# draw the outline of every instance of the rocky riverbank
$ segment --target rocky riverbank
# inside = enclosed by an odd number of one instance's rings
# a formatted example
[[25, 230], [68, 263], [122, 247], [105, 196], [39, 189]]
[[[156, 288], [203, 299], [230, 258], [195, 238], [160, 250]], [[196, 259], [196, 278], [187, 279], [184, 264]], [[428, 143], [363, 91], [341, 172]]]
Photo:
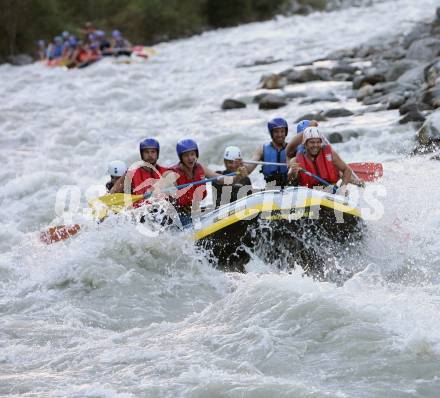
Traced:
[[[419, 154], [434, 151], [440, 149], [440, 6], [436, 11], [434, 19], [430, 22], [419, 23], [410, 33], [395, 37], [377, 44], [367, 44], [354, 48], [335, 52], [306, 64], [296, 65], [281, 72], [263, 75], [260, 80], [259, 91], [253, 96], [247, 98], [241, 97], [226, 99], [221, 106], [224, 110], [244, 107], [250, 103], [257, 103], [260, 109], [276, 109], [285, 106], [290, 101], [301, 99], [299, 105], [327, 102], [337, 103], [340, 99], [331, 92], [320, 96], [310, 95], [306, 92], [295, 90], [300, 85], [314, 81], [333, 82], [351, 82], [352, 94], [356, 100], [366, 106], [364, 111], [372, 112], [398, 109], [400, 116], [398, 123], [403, 124], [411, 123], [417, 131], [414, 153]], [[352, 116], [353, 112], [344, 108], [336, 107], [325, 111], [319, 110], [297, 119], [308, 118], [324, 121], [330, 118]], [[265, 60], [260, 60], [255, 65], [262, 64]], [[333, 136], [334, 140], [338, 141], [341, 137]], [[268, 58], [267, 63], [277, 62]]]

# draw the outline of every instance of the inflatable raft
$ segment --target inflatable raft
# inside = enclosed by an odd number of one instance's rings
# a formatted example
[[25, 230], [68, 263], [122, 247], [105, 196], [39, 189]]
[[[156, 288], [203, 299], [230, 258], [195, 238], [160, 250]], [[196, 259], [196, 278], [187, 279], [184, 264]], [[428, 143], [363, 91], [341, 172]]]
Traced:
[[198, 246], [209, 251], [217, 266], [225, 270], [242, 271], [253, 253], [263, 257], [265, 261], [274, 262], [293, 268], [296, 262], [308, 271], [315, 273], [321, 271], [323, 260], [320, 256], [319, 246], [335, 244], [339, 245], [361, 238], [363, 223], [361, 210], [344, 197], [304, 187], [292, 187], [282, 190], [271, 190], [258, 192], [205, 214], [194, 222], [194, 238]]

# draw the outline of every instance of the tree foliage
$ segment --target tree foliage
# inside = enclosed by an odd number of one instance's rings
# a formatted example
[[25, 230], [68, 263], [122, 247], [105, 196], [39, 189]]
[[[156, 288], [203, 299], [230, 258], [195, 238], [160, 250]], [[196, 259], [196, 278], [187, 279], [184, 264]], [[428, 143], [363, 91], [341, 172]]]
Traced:
[[151, 44], [158, 41], [191, 35], [210, 28], [226, 27], [248, 22], [272, 18], [288, 0], [73, 0], [0, 0], [0, 57], [21, 52], [33, 53], [37, 39], [51, 39], [65, 30], [77, 35], [87, 20], [96, 26], [109, 32], [113, 29], [121, 30], [130, 41], [137, 44]]

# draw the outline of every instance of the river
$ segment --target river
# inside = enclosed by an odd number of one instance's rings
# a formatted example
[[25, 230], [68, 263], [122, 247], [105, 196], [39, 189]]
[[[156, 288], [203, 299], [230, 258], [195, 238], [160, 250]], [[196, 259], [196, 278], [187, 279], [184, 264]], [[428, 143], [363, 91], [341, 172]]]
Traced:
[[[343, 284], [320, 282], [304, 276], [299, 269], [287, 274], [254, 257], [246, 274], [224, 273], [211, 267], [190, 242], [171, 235], [149, 238], [136, 232], [132, 224], [111, 221], [85, 231], [65, 243], [48, 246], [39, 243], [36, 232], [57, 221], [55, 199], [62, 186], [76, 186], [83, 207], [98, 185], [105, 183], [108, 160], [138, 161], [138, 141], [147, 136], [157, 136], [161, 143], [161, 162], [165, 165], [176, 163], [175, 140], [191, 136], [199, 142], [202, 162], [219, 167], [225, 145], [239, 145], [246, 156], [268, 139], [266, 121], [280, 115], [292, 123], [299, 116], [322, 105], [299, 105], [297, 100], [278, 110], [260, 111], [256, 105], [224, 113], [219, 109], [224, 98], [256, 89], [261, 75], [320, 57], [330, 52], [408, 32], [417, 21], [433, 18], [437, 0], [367, 1], [365, 6], [303, 16], [279, 17], [271, 21], [218, 30], [156, 46], [158, 54], [147, 62], [124, 64], [106, 60], [81, 70], [50, 69], [37, 64], [22, 67], [0, 66], [0, 173], [3, 185], [0, 191], [0, 396], [17, 397], [393, 397], [438, 397], [440, 389], [440, 290], [439, 286], [440, 248], [437, 239], [440, 220], [438, 183], [439, 163], [423, 157], [407, 157], [413, 146], [415, 131], [410, 125], [397, 125], [398, 110], [367, 113], [321, 123], [322, 131], [358, 130], [360, 135], [335, 146], [344, 159], [351, 161], [381, 161], [384, 165], [383, 218], [367, 222], [367, 234], [357, 249], [339, 260], [355, 274]], [[350, 97], [350, 83], [314, 84], [307, 86], [310, 91], [332, 90], [344, 100], [344, 106], [356, 111], [363, 107]], [[278, 64], [239, 69], [238, 64], [270, 56], [282, 59]]]

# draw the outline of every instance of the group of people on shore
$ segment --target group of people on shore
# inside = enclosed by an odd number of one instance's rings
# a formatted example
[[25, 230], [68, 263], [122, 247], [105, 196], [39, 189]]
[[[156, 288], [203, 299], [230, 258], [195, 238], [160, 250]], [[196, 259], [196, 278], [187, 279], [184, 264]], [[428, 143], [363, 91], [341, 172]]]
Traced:
[[[342, 178], [342, 183], [338, 190], [339, 194], [345, 195], [347, 185], [352, 178], [352, 170], [338, 155], [320, 132], [316, 121], [304, 120], [297, 124], [295, 135], [288, 144], [287, 139], [289, 130], [287, 121], [282, 118], [275, 118], [267, 122], [271, 140], [263, 145], [258, 147], [249, 161], [243, 160], [241, 150], [235, 146], [228, 146], [224, 152], [224, 170], [213, 171], [198, 161], [199, 151], [197, 143], [191, 139], [180, 140], [175, 147], [179, 162], [171, 167], [164, 167], [158, 164], [160, 145], [156, 138], [147, 138], [140, 142], [139, 149], [141, 160], [127, 170], [125, 163], [119, 160], [110, 162], [109, 167], [110, 180], [107, 184], [108, 193], [130, 193], [135, 195], [149, 193], [164, 185], [158, 182], [170, 178], [175, 186], [188, 185], [177, 191], [172, 200], [184, 225], [191, 223], [191, 212], [198, 207], [207, 194], [205, 179], [213, 179], [216, 206], [232, 202], [253, 192], [249, 176], [259, 164], [268, 189], [293, 185], [305, 186], [311, 188], [322, 185], [323, 180], [333, 186]], [[148, 200], [135, 202], [135, 207], [143, 206]]]
[[54, 37], [51, 41], [39, 40], [37, 43], [37, 58], [41, 61], [46, 61], [50, 65], [62, 65], [71, 68], [93, 62], [107, 55], [131, 55], [132, 44], [117, 30], [113, 30], [109, 37], [103, 30], [96, 29], [89, 21], [77, 36], [65, 31]]

